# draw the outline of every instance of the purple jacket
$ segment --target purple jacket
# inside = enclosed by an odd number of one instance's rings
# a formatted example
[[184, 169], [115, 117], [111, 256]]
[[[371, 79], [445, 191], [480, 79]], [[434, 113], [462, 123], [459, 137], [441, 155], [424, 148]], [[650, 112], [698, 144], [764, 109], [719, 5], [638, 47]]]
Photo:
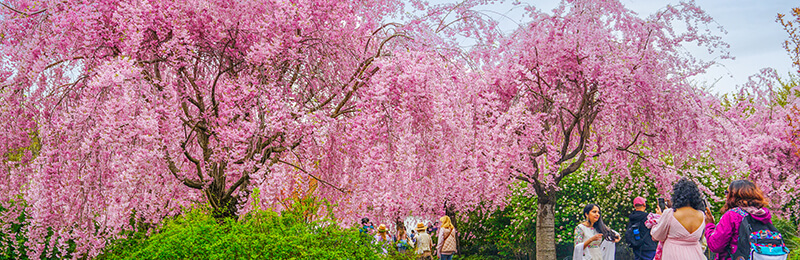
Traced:
[[[713, 252], [717, 253], [716, 260], [730, 259], [729, 252], [735, 252], [737, 247], [739, 226], [744, 217], [732, 209], [724, 213], [720, 219], [718, 224], [710, 223], [706, 224], [705, 234], [707, 241], [708, 249]], [[754, 219], [767, 223], [771, 223], [771, 214], [767, 208], [743, 208], [744, 210], [752, 215]]]

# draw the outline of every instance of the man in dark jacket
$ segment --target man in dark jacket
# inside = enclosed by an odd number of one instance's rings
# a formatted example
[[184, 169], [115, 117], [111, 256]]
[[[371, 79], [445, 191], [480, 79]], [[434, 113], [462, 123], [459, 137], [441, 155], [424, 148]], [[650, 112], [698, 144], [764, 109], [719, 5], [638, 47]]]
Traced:
[[635, 260], [652, 260], [655, 255], [658, 243], [652, 240], [650, 233], [650, 229], [645, 226], [645, 222], [648, 218], [649, 213], [646, 212], [646, 203], [644, 198], [640, 197], [636, 197], [634, 200], [634, 211], [630, 214], [625, 237], [627, 243], [633, 250]]

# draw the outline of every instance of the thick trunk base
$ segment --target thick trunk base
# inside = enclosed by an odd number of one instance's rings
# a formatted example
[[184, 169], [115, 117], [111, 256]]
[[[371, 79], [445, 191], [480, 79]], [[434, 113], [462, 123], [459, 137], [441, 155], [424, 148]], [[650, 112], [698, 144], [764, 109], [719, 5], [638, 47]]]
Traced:
[[555, 240], [554, 223], [555, 211], [554, 213], [555, 204], [555, 200], [543, 200], [540, 198], [538, 205], [536, 225], [536, 260], [556, 260], [556, 249]]

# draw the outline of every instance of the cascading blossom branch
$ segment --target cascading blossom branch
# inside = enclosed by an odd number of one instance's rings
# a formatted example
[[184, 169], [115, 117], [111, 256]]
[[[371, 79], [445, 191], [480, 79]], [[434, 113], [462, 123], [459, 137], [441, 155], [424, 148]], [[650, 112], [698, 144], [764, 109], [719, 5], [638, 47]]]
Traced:
[[[377, 60], [382, 71], [371, 78], [371, 90], [360, 93], [359, 113], [340, 122], [319, 147], [320, 165], [315, 170], [322, 179], [335, 181], [336, 185], [320, 187], [341, 202], [336, 210], [346, 223], [351, 223], [364, 215], [386, 224], [404, 220], [407, 215], [433, 219], [444, 214], [474, 208], [482, 202], [490, 202], [491, 206], [501, 206], [508, 191], [506, 177], [488, 173], [501, 162], [486, 153], [494, 145], [488, 137], [487, 114], [491, 114], [491, 100], [485, 96], [482, 76], [471, 71], [466, 71], [458, 59], [447, 59], [427, 52], [398, 50], [393, 55]], [[341, 187], [347, 190], [347, 196], [335, 190], [333, 186]]]
[[[728, 115], [743, 121], [707, 120], [708, 115], [752, 111], [742, 107], [707, 111], [714, 99], [691, 88], [685, 80], [712, 65], [682, 52], [681, 43], [698, 43], [727, 57], [720, 39], [701, 30], [711, 18], [692, 3], [669, 7], [646, 19], [639, 18], [617, 1], [567, 0], [551, 15], [530, 9], [533, 21], [497, 44], [496, 22], [481, 19], [471, 8], [488, 0], [430, 6], [420, 1], [410, 1], [423, 15], [404, 14], [402, 1], [230, 1], [208, 0], [176, 1], [46, 1], [10, 0], [0, 5], [0, 102], [0, 127], [5, 131], [0, 136], [0, 202], [5, 209], [1, 222], [12, 223], [24, 210], [31, 257], [39, 255], [46, 247], [66, 254], [68, 240], [77, 243], [75, 257], [96, 255], [123, 230], [154, 225], [190, 206], [207, 202], [217, 218], [236, 217], [255, 207], [289, 209], [297, 199], [311, 197], [329, 201], [340, 224], [348, 225], [364, 215], [384, 223], [412, 216], [429, 218], [482, 206], [501, 207], [513, 179], [531, 182], [540, 204], [539, 213], [550, 212], [559, 180], [587, 163], [601, 173], [627, 176], [627, 164], [640, 160], [664, 186], [677, 178], [675, 167], [711, 153], [718, 159], [744, 158], [755, 176], [783, 176], [789, 184], [791, 167], [773, 170], [772, 147], [786, 148], [787, 137], [763, 135], [783, 126], [768, 112]], [[475, 36], [479, 44], [468, 52], [458, 48], [458, 36]], [[748, 153], [717, 153], [707, 147], [740, 144]], [[744, 168], [742, 163], [732, 162], [721, 166], [726, 172]], [[388, 17], [410, 19], [407, 24], [387, 23]], [[786, 185], [767, 191], [776, 195], [794, 186]], [[678, 21], [687, 29], [678, 33], [673, 28]], [[46, 240], [48, 228], [57, 239]], [[555, 241], [539, 233], [537, 239]]]
[[561, 180], [582, 168], [591, 169], [594, 174], [615, 176], [616, 181], [630, 180], [630, 165], [637, 163], [646, 168], [660, 186], [667, 186], [679, 177], [682, 167], [701, 157], [707, 148], [704, 143], [710, 136], [704, 131], [706, 119], [699, 99], [704, 95], [689, 84], [687, 78], [704, 72], [713, 62], [697, 59], [683, 49], [684, 44], [700, 45], [721, 58], [727, 58], [726, 44], [705, 28], [713, 21], [702, 9], [692, 3], [668, 6], [645, 18], [641, 18], [618, 1], [565, 0], [550, 14], [530, 8], [529, 15], [533, 19], [503, 40], [492, 70], [492, 90], [497, 94], [502, 112], [494, 129], [498, 149], [502, 151], [506, 165], [495, 169], [496, 173], [530, 183], [530, 190], [537, 195], [537, 255], [547, 259], [555, 258], [554, 215], [555, 196]]
[[[730, 160], [738, 164], [730, 173], [743, 176], [755, 182], [764, 192], [768, 198], [773, 209], [789, 214], [790, 218], [800, 215], [800, 203], [797, 199], [800, 194], [800, 179], [797, 173], [800, 172], [800, 156], [796, 152], [794, 145], [800, 140], [794, 132], [793, 121], [793, 114], [800, 105], [800, 98], [796, 97], [797, 86], [782, 87], [775, 69], [764, 69], [758, 74], [751, 76], [746, 84], [740, 87], [738, 93], [732, 95], [726, 104], [712, 104], [708, 107], [718, 115], [716, 122], [728, 138], [714, 146], [716, 153], [727, 153], [735, 155]], [[725, 162], [715, 162], [715, 164], [725, 164]]]
[[[274, 167], [291, 161], [302, 146], [314, 141], [315, 132], [334, 129], [330, 124], [358, 110], [355, 95], [379, 69], [372, 61], [395, 41], [400, 31], [383, 26], [383, 19], [401, 9], [400, 1], [250, 1], [238, 2], [214, 1], [39, 1], [5, 1], [0, 9], [0, 48], [4, 54], [2, 70], [2, 115], [19, 120], [3, 121], [2, 154], [30, 146], [34, 136], [42, 145], [38, 156], [23, 152], [23, 160], [3, 160], [2, 202], [6, 207], [15, 196], [22, 195], [27, 205], [29, 246], [33, 257], [49, 246], [65, 254], [68, 240], [78, 244], [75, 256], [96, 256], [109, 240], [115, 239], [121, 230], [136, 228], [129, 223], [152, 224], [198, 202], [210, 204], [218, 218], [241, 214], [253, 188], [268, 182], [274, 187], [263, 189], [260, 196], [277, 201], [296, 178]], [[10, 223], [21, 211], [5, 213], [3, 223]], [[58, 239], [44, 240], [50, 227]]]
[[[39, 156], [22, 152], [22, 159], [3, 161], [2, 203], [9, 206], [12, 197], [21, 195], [28, 206], [4, 214], [3, 223], [11, 223], [24, 210], [28, 214], [26, 234], [32, 257], [49, 248], [66, 254], [69, 240], [78, 245], [74, 257], [98, 255], [109, 241], [119, 238], [121, 231], [156, 225], [163, 219], [199, 203], [209, 203], [216, 217], [235, 217], [257, 207], [281, 210], [308, 196], [333, 202], [334, 213], [344, 226], [365, 215], [386, 222], [409, 216], [437, 217], [447, 211], [468, 209], [488, 200], [501, 206], [507, 178], [486, 173], [500, 164], [489, 137], [494, 108], [498, 105], [479, 71], [474, 69], [452, 41], [456, 33], [490, 30], [484, 20], [475, 20], [476, 26], [422, 20], [445, 15], [444, 8], [461, 8], [459, 15], [483, 1], [438, 6], [427, 16], [411, 17], [408, 26], [384, 21], [402, 12], [401, 1], [179, 1], [102, 1], [92, 2], [16, 0], [0, 6], [0, 47], [6, 56], [2, 69], [2, 115], [13, 116], [0, 140], [3, 154], [40, 144]], [[414, 7], [424, 11], [427, 5], [414, 0]], [[48, 228], [57, 239], [46, 240]]]

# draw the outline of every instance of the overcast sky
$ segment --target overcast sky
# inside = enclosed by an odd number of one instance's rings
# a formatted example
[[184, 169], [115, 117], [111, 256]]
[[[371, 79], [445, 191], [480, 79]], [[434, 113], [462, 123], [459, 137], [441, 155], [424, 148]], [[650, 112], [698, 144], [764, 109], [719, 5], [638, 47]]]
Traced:
[[[786, 33], [780, 24], [776, 22], [777, 13], [788, 14], [792, 7], [800, 7], [800, 1], [778, 0], [699, 0], [695, 2], [716, 20], [728, 33], [722, 37], [730, 46], [730, 53], [736, 58], [732, 60], [722, 60], [721, 64], [711, 69], [707, 74], [698, 77], [694, 80], [701, 84], [709, 85], [714, 84], [711, 88], [711, 92], [722, 93], [729, 93], [736, 90], [736, 86], [745, 83], [748, 77], [759, 72], [762, 68], [771, 67], [777, 70], [780, 75], [785, 76], [792, 70], [789, 57], [782, 46], [783, 41], [788, 38]], [[525, 22], [523, 5], [531, 5], [540, 10], [549, 12], [558, 5], [559, 0], [529, 0], [521, 1], [521, 5], [514, 5], [513, 1], [476, 8], [490, 14], [496, 12], [503, 15], [493, 15], [501, 24], [501, 29], [506, 32], [510, 32], [521, 23]], [[667, 5], [680, 3], [676, 0], [620, 0], [629, 8], [643, 17], [655, 12]], [[432, 3], [455, 2], [455, 0], [433, 0]], [[704, 55], [701, 51], [696, 55]]]

